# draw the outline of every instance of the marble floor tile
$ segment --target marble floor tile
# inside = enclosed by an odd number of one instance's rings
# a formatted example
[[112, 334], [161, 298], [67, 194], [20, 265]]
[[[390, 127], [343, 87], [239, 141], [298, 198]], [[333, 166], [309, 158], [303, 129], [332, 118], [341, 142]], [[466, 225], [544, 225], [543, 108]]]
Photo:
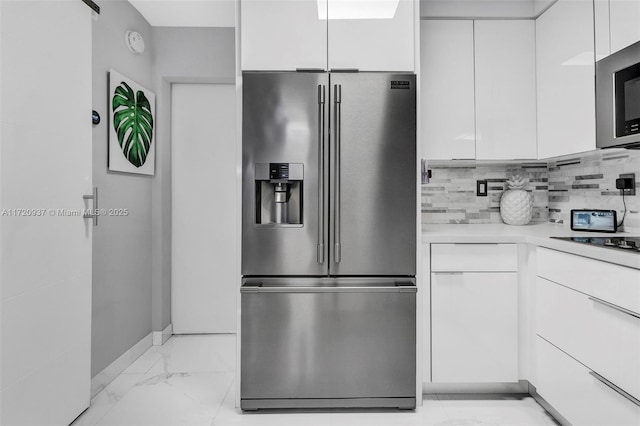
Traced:
[[94, 425], [104, 417], [132, 387], [144, 379], [145, 374], [122, 374], [117, 377], [91, 400], [91, 405], [81, 416], [74, 421], [73, 425], [77, 426]]
[[158, 346], [153, 346], [150, 348], [136, 360], [126, 369], [124, 370], [123, 374], [140, 373], [146, 373], [166, 354], [171, 350], [178, 339], [177, 336], [172, 336], [164, 345]]
[[233, 426], [242, 425], [251, 426], [255, 425], [266, 426], [334, 426], [342, 425], [357, 426], [401, 426], [438, 425], [449, 420], [443, 409], [437, 406], [430, 401], [425, 401], [424, 407], [419, 407], [414, 411], [388, 410], [314, 410], [310, 411], [296, 410], [271, 410], [256, 412], [243, 412], [235, 407], [235, 383], [231, 387], [212, 425], [219, 426]]
[[235, 335], [192, 335], [188, 336], [173, 336], [165, 345], [152, 347], [92, 400], [91, 407], [72, 425], [125, 426], [162, 425], [269, 426], [458, 426], [544, 426], [557, 424], [531, 397], [509, 396], [493, 399], [476, 395], [425, 395], [422, 406], [413, 411], [385, 410], [272, 410], [244, 413], [235, 407], [236, 380], [235, 375]]
[[174, 336], [169, 340], [174, 340], [173, 347], [165, 353], [161, 357], [151, 368], [148, 372], [155, 373], [188, 372], [205, 372], [220, 371], [224, 372], [235, 371], [236, 352], [235, 335], [227, 334], [219, 335], [190, 335]]
[[453, 423], [449, 424], [472, 425], [503, 425], [507, 426], [514, 425], [522, 426], [547, 425], [552, 426], [557, 424], [553, 418], [531, 397], [519, 398], [511, 398], [507, 397], [500, 399], [458, 399], [440, 400], [440, 404]]
[[96, 425], [102, 426], [145, 425], [211, 425], [234, 378], [234, 373], [228, 372], [207, 372], [205, 373], [182, 373], [156, 374], [150, 373], [127, 392], [118, 402]]

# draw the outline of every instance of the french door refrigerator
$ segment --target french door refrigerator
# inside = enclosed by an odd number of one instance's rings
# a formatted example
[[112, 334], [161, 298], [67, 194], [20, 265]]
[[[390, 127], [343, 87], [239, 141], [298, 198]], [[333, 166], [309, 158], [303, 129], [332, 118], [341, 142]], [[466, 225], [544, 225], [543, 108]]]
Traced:
[[415, 279], [416, 251], [416, 104], [415, 75], [402, 73], [244, 72], [243, 79], [243, 179], [241, 330], [241, 409], [250, 410], [265, 408], [357, 407], [383, 407], [414, 408], [416, 399], [416, 292]]

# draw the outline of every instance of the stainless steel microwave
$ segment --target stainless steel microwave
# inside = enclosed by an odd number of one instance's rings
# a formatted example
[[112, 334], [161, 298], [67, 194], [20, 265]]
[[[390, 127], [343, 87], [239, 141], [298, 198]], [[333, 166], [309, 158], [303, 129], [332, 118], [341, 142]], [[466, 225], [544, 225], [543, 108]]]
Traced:
[[596, 144], [598, 148], [604, 148], [619, 147], [640, 149], [640, 41], [629, 46], [601, 60], [596, 62]]

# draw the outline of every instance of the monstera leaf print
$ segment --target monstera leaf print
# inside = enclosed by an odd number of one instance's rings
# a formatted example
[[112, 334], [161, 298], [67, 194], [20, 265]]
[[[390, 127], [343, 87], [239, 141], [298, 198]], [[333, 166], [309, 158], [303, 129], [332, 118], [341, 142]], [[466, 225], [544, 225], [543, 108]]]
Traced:
[[113, 125], [116, 132], [118, 141], [123, 153], [129, 162], [136, 167], [141, 167], [145, 163], [151, 145], [153, 132], [153, 119], [150, 103], [143, 92], [139, 90], [135, 93], [127, 83], [123, 81], [117, 86], [113, 95], [112, 104], [113, 114]]

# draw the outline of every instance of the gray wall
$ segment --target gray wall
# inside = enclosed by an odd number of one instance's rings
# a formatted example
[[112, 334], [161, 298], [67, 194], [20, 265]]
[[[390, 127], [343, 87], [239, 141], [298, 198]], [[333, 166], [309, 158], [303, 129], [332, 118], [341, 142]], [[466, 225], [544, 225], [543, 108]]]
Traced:
[[[171, 322], [171, 124], [171, 83], [177, 82], [182, 83], [208, 82], [215, 83], [233, 83], [235, 79], [235, 30], [231, 28], [196, 28], [156, 27], [152, 29], [155, 61], [153, 71], [154, 86], [157, 90], [156, 175], [152, 183], [152, 275], [153, 279], [152, 304], [152, 324], [155, 331], [164, 330]], [[194, 220], [207, 220], [198, 212], [194, 212]]]
[[[99, 189], [100, 208], [128, 208], [130, 213], [128, 217], [106, 217], [100, 218], [98, 227], [94, 228], [93, 253], [92, 336], [92, 357], [91, 368], [93, 377], [135, 344], [152, 331], [151, 324], [151, 234], [152, 230], [151, 203], [153, 177], [107, 172], [108, 110], [108, 70], [112, 68], [155, 92], [152, 76], [153, 60], [151, 27], [141, 15], [126, 1], [122, 0], [100, 1], [101, 13], [93, 23], [93, 108], [101, 114], [102, 122], [93, 128], [93, 182]], [[142, 33], [148, 48], [142, 55], [135, 55], [127, 49], [124, 38], [126, 30], [132, 29]]]
[[[103, 122], [93, 129], [93, 149], [94, 185], [100, 189], [100, 208], [128, 208], [130, 213], [129, 217], [102, 217], [94, 233], [93, 254], [92, 338], [92, 378], [152, 331], [161, 331], [171, 323], [171, 126], [171, 82], [194, 82], [233, 83], [235, 74], [235, 41], [233, 28], [201, 28], [153, 27], [125, 0], [101, 1], [101, 13], [93, 25], [93, 108], [100, 113]], [[107, 172], [108, 102], [108, 85], [107, 72], [111, 67], [156, 93], [156, 175], [152, 177]], [[145, 38], [146, 50], [142, 55], [133, 55], [125, 45], [124, 37], [126, 30], [137, 30]]]

